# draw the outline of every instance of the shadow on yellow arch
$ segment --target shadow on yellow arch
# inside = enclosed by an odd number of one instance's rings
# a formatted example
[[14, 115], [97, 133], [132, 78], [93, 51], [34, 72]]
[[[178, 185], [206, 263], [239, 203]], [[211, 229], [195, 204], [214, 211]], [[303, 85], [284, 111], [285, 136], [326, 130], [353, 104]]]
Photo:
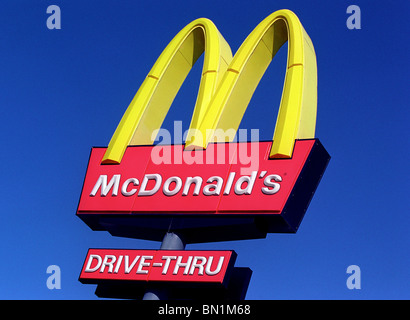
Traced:
[[198, 95], [191, 122], [185, 148], [206, 148], [210, 141], [232, 141], [251, 98], [259, 82], [276, 53], [284, 43], [288, 41], [288, 58], [286, 75], [270, 154], [270, 158], [291, 158], [295, 139], [314, 138], [316, 120], [317, 98], [317, 76], [316, 57], [312, 43], [296, 15], [288, 10], [279, 10], [268, 16], [250, 33], [233, 58], [228, 44], [211, 21], [203, 18], [194, 21], [181, 30], [163, 51], [135, 96], [124, 115], [111, 140], [102, 162], [107, 163], [119, 163], [128, 145], [152, 144], [152, 132], [160, 128], [172, 102], [191, 68], [201, 54], [205, 51], [204, 64]]

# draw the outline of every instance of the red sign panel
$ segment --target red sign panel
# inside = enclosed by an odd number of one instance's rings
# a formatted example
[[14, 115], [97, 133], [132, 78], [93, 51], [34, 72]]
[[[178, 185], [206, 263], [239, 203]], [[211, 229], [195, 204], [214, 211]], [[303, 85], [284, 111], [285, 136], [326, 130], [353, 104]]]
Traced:
[[[185, 151], [182, 145], [132, 146], [127, 148], [120, 164], [100, 164], [107, 148], [93, 148], [91, 154], [77, 211], [77, 215], [81, 218], [94, 230], [106, 230], [115, 235], [154, 240], [161, 240], [172, 219], [173, 226], [186, 235], [189, 242], [211, 241], [208, 236], [213, 235], [212, 241], [223, 241], [235, 239], [260, 238], [270, 232], [296, 232], [330, 158], [326, 151], [317, 139], [295, 141], [294, 151], [291, 159], [268, 159], [272, 142], [254, 142], [210, 144], [206, 150]], [[230, 226], [230, 231], [224, 234], [225, 226]]]
[[87, 254], [80, 276], [80, 281], [84, 283], [97, 283], [101, 281], [108, 280], [143, 281], [157, 281], [185, 282], [225, 284], [227, 279], [227, 275], [233, 266], [236, 258], [236, 253], [233, 251], [186, 251], [164, 250], [131, 250], [109, 249], [90, 249]]
[[[171, 156], [169, 164], [155, 160], [154, 154], [159, 147], [128, 147], [120, 165], [102, 165], [101, 160], [105, 152], [106, 148], [93, 148], [91, 155], [78, 209], [78, 214], [111, 213], [129, 214], [136, 213], [186, 213], [265, 214], [277, 214], [282, 211], [313, 145], [316, 140], [303, 140], [296, 143], [292, 159], [267, 159], [272, 142], [259, 142], [228, 144], [214, 145], [213, 159], [208, 157], [209, 149], [202, 151], [183, 151], [181, 146], [161, 146], [164, 152]], [[242, 163], [241, 153], [248, 155], [247, 163]], [[175, 154], [180, 156], [179, 163], [175, 161]], [[187, 160], [197, 161], [191, 164]], [[189, 159], [185, 154], [190, 154]]]

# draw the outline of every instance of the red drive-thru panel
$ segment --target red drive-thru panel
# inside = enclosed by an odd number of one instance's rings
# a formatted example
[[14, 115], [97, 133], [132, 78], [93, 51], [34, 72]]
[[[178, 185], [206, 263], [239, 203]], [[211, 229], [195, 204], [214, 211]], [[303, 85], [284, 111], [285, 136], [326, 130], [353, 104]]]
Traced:
[[[317, 139], [296, 141], [292, 159], [268, 159], [272, 142], [254, 142], [210, 144], [206, 150], [185, 151], [181, 145], [136, 146], [128, 147], [120, 164], [100, 164], [106, 148], [93, 148], [91, 154], [79, 203], [77, 213], [93, 230], [106, 230], [116, 235], [159, 240], [168, 227], [172, 217], [175, 229], [196, 231], [191, 233], [194, 240], [187, 242], [201, 242], [201, 230], [215, 231], [215, 241], [231, 239], [227, 235], [223, 235], [217, 227], [225, 224], [231, 227], [233, 240], [243, 237], [261, 237], [268, 232], [296, 232], [330, 157]], [[139, 218], [138, 222], [130, 220], [129, 217]], [[147, 228], [152, 230], [144, 234]], [[155, 227], [160, 231], [155, 233]], [[223, 218], [230, 218], [229, 222]]]
[[226, 285], [229, 278], [230, 272], [234, 265], [236, 254], [234, 251], [187, 251], [165, 250], [131, 250], [109, 249], [89, 249], [79, 279], [82, 283], [99, 283], [108, 280], [113, 280], [155, 282], [205, 283], [210, 284]]

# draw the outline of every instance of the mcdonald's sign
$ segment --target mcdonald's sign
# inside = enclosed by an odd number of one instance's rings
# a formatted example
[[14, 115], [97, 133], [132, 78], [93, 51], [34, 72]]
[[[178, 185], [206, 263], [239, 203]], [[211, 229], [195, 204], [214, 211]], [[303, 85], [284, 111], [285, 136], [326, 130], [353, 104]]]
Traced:
[[[317, 75], [316, 56], [312, 42], [295, 14], [288, 10], [279, 10], [268, 16], [251, 32], [233, 57], [229, 46], [214, 24], [204, 17], [191, 22], [178, 33], [166, 47], [146, 77], [122, 118], [108, 146], [92, 148], [78, 207], [76, 214], [94, 230], [106, 230], [115, 235], [154, 240], [160, 240], [171, 223], [173, 230], [181, 230], [188, 242], [202, 242], [265, 237], [269, 232], [296, 232], [326, 167], [330, 157], [315, 135], [317, 100]], [[240, 123], [249, 102], [259, 82], [276, 53], [288, 40], [288, 59], [283, 91], [272, 141], [233, 142]], [[204, 61], [198, 94], [185, 144], [153, 145], [159, 129], [175, 97], [191, 68], [203, 53]], [[243, 155], [250, 155], [251, 161], [241, 161]], [[164, 162], [164, 155], [170, 156]]]

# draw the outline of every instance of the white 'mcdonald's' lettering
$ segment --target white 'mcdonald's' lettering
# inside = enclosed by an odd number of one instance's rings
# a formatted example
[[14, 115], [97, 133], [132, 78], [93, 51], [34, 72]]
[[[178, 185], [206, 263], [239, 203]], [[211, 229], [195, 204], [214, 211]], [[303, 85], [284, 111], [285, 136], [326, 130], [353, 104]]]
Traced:
[[[163, 181], [163, 177], [159, 174], [145, 174], [138, 191], [139, 181], [136, 177], [128, 178], [121, 184], [121, 174], [113, 174], [108, 183], [108, 175], [100, 175], [95, 184], [90, 194], [91, 197], [95, 197], [100, 189], [100, 197], [106, 197], [111, 191], [111, 196], [118, 196], [119, 189], [122, 196], [129, 197], [137, 194], [139, 197], [155, 195], [161, 188], [164, 195], [171, 197], [180, 193], [184, 196], [198, 196], [202, 190], [203, 195], [208, 196], [216, 195], [219, 196], [223, 189], [223, 195], [230, 195], [232, 188], [235, 195], [252, 195], [256, 179], [263, 179], [267, 172], [262, 170], [258, 176], [258, 171], [252, 171], [250, 175], [244, 175], [235, 180], [236, 172], [231, 172], [228, 177], [224, 188], [224, 179], [219, 176], [211, 176], [206, 180], [206, 184], [202, 187], [204, 179], [201, 176], [187, 177], [184, 182], [179, 176], [172, 176]], [[261, 192], [266, 195], [271, 195], [276, 194], [280, 190], [282, 178], [279, 174], [271, 174], [266, 176], [263, 182], [264, 186], [261, 188]]]

